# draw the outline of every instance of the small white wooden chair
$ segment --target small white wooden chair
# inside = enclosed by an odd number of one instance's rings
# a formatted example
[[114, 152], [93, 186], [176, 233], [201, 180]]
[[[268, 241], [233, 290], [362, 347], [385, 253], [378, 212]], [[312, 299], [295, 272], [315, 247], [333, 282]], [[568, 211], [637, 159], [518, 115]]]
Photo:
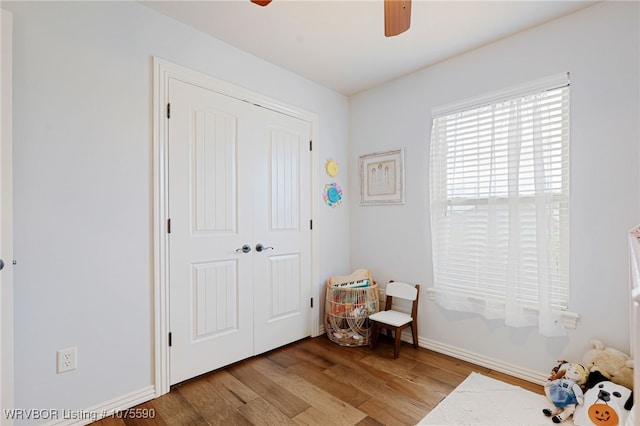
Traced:
[[[420, 285], [413, 285], [391, 280], [386, 288], [386, 301], [384, 310], [369, 316], [371, 324], [371, 348], [375, 349], [378, 339], [379, 330], [382, 329], [393, 331], [395, 337], [394, 354], [394, 359], [399, 358], [399, 351], [401, 343], [401, 333], [406, 327], [411, 327], [414, 348], [418, 348], [417, 314], [419, 290]], [[392, 309], [394, 298], [402, 299], [412, 301], [411, 314]]]

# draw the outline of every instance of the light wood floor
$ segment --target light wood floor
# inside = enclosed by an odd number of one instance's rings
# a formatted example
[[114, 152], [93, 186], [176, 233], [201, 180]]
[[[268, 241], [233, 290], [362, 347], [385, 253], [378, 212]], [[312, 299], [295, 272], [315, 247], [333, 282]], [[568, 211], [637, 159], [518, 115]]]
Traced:
[[421, 348], [417, 349], [403, 342], [399, 358], [394, 361], [391, 341], [383, 338], [374, 352], [368, 347], [349, 348], [337, 345], [324, 336], [306, 339], [199, 377], [173, 387], [170, 393], [123, 413], [118, 417], [143, 417], [144, 413], [153, 412], [155, 419], [108, 417], [93, 424], [101, 426], [144, 425], [277, 425], [297, 424], [320, 425], [415, 425], [473, 371], [543, 394], [541, 386]]

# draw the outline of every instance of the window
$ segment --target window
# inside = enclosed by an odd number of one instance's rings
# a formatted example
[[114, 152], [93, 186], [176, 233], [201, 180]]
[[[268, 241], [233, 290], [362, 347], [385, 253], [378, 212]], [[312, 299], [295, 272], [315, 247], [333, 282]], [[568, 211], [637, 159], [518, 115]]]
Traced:
[[432, 293], [438, 302], [447, 308], [481, 313], [488, 318], [504, 318], [507, 325], [518, 326], [539, 325], [543, 335], [561, 335], [565, 333], [560, 313], [568, 308], [569, 284], [569, 90], [568, 74], [564, 74], [489, 96], [434, 110], [431, 144], [430, 186], [434, 279]]

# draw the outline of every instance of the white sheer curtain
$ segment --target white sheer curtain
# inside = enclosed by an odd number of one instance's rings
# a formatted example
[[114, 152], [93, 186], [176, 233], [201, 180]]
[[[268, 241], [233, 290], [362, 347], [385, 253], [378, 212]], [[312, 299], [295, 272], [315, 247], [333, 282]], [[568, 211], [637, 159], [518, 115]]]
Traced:
[[503, 318], [508, 326], [538, 326], [540, 333], [546, 336], [565, 335], [561, 312], [568, 306], [568, 175], [569, 92], [566, 74], [487, 97], [434, 111], [431, 145], [430, 185], [434, 275], [434, 299], [445, 308], [478, 313], [490, 319]]

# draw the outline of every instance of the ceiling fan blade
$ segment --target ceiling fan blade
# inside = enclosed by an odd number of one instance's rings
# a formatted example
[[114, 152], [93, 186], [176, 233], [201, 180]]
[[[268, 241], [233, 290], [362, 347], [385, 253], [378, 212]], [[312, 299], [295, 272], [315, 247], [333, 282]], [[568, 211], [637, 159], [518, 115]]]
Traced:
[[384, 0], [385, 37], [389, 37], [398, 35], [409, 29], [411, 20], [411, 0]]
[[262, 6], [266, 6], [273, 0], [249, 0], [253, 3]]

